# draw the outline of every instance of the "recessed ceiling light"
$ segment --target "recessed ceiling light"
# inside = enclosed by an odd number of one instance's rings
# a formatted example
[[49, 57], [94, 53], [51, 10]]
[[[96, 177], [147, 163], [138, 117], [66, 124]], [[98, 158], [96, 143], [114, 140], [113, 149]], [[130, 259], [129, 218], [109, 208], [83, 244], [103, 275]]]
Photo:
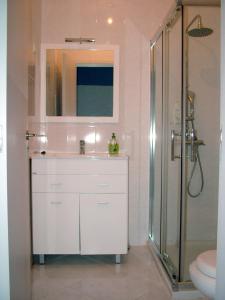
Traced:
[[110, 26], [113, 22], [113, 20], [110, 16], [107, 20], [107, 22]]

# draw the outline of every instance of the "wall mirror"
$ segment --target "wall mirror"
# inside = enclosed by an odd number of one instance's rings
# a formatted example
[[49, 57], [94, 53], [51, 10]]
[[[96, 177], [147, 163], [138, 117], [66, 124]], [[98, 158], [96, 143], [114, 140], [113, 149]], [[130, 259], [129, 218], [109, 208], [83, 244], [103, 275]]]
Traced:
[[41, 119], [45, 122], [79, 122], [104, 123], [118, 122], [119, 96], [118, 98], [119, 86], [119, 50], [118, 46], [108, 45], [84, 45], [64, 44], [60, 45], [44, 44], [41, 49]]

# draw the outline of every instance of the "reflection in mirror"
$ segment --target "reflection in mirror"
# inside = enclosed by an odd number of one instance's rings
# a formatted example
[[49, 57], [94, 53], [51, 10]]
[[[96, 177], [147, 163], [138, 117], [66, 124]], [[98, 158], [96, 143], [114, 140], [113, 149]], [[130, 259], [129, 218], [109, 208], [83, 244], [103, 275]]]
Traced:
[[68, 49], [46, 49], [46, 116], [66, 116], [89, 117], [113, 117], [113, 89], [114, 67], [114, 55], [113, 50], [98, 50]]

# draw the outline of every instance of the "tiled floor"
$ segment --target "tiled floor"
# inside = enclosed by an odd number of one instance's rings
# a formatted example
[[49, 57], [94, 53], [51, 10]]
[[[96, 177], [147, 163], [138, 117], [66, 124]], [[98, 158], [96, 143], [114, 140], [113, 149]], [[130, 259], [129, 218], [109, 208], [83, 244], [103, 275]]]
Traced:
[[114, 264], [114, 256], [61, 256], [47, 257], [45, 266], [34, 265], [33, 270], [33, 300], [170, 300], [171, 297], [167, 288], [159, 273], [154, 261], [151, 253], [147, 247], [131, 247], [128, 254], [123, 260], [121, 265]]

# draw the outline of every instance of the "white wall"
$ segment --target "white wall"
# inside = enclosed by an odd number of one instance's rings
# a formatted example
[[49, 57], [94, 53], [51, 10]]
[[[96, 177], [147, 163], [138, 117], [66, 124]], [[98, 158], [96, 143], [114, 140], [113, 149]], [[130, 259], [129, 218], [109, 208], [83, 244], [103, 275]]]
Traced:
[[[55, 0], [44, 0], [42, 4], [41, 42], [56, 43], [63, 43], [66, 37], [94, 37], [99, 44], [118, 44], [120, 48], [120, 116], [118, 124], [79, 125], [73, 124], [46, 124], [32, 123], [33, 128], [40, 132], [47, 133], [48, 141], [40, 140], [31, 144], [31, 149], [45, 149], [53, 151], [74, 151], [78, 152], [79, 140], [89, 136], [93, 137], [87, 145], [87, 151], [107, 151], [107, 142], [110, 138], [112, 132], [116, 132], [121, 145], [121, 151], [128, 153], [130, 157], [129, 190], [129, 220], [130, 244], [144, 244], [148, 237], [148, 188], [149, 184], [148, 173], [149, 166], [148, 149], [150, 81], [150, 64], [149, 60], [150, 46], [150, 40], [174, 1], [170, 0], [144, 0], [140, 1], [136, 0], [107, 1], [69, 0], [65, 1]], [[112, 17], [114, 21], [112, 25], [108, 25], [106, 21], [108, 17]]]

